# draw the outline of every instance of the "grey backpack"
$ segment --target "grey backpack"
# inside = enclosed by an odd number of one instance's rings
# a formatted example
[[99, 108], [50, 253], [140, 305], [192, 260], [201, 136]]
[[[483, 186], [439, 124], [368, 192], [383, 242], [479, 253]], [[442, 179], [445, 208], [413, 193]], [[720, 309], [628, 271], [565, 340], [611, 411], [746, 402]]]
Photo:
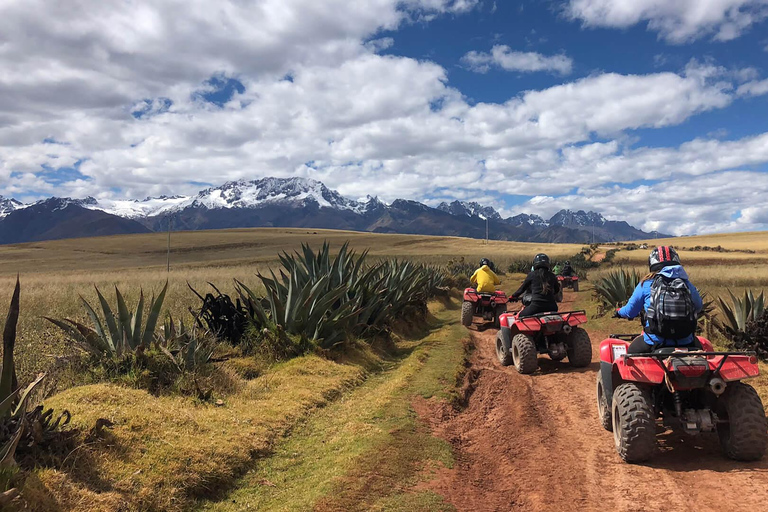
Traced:
[[650, 291], [650, 304], [646, 311], [647, 327], [648, 332], [667, 339], [681, 339], [686, 338], [695, 333], [697, 324], [697, 318], [690, 290], [686, 281], [681, 278], [670, 278], [659, 274], [653, 280]]

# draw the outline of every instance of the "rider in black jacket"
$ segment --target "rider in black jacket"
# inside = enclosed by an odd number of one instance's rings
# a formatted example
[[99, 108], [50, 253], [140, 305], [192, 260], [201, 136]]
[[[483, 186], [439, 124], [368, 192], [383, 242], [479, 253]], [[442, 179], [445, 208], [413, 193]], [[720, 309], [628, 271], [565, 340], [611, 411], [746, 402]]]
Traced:
[[520, 316], [529, 316], [539, 313], [559, 311], [555, 297], [560, 290], [560, 285], [556, 277], [550, 270], [550, 262], [549, 257], [545, 254], [537, 254], [534, 259], [533, 271], [529, 273], [525, 280], [517, 291], [510, 297], [514, 300], [518, 300], [526, 291], [530, 291], [532, 296], [531, 304], [526, 307], [521, 311]]

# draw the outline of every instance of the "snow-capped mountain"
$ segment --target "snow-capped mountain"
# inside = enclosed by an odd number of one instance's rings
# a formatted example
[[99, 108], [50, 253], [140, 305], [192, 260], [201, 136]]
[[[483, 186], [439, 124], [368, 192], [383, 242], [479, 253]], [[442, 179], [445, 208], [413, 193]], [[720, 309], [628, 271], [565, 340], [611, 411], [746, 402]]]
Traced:
[[270, 205], [290, 205], [299, 207], [314, 204], [320, 207], [363, 212], [368, 208], [382, 203], [376, 198], [369, 197], [365, 203], [348, 199], [318, 181], [304, 178], [265, 178], [251, 181], [241, 180], [228, 182], [221, 186], [209, 188], [201, 191], [195, 196], [163, 196], [141, 200], [103, 200], [83, 205], [88, 208], [97, 209], [126, 218], [144, 218], [181, 211], [187, 208], [226, 209], [260, 208]]
[[51, 198], [29, 205], [0, 197], [0, 243], [13, 243], [34, 240], [103, 234], [134, 233], [169, 229], [188, 230], [257, 227], [289, 227], [343, 229], [359, 231], [459, 236], [481, 238], [485, 236], [487, 221], [491, 237], [502, 240], [581, 243], [649, 238], [649, 234], [636, 229], [624, 222], [608, 221], [596, 212], [561, 210], [548, 221], [536, 215], [521, 214], [504, 219], [494, 208], [473, 202], [442, 203], [436, 208], [411, 200], [398, 199], [389, 204], [371, 196], [359, 201], [347, 198], [318, 181], [304, 178], [265, 178], [257, 180], [240, 180], [205, 189], [192, 196], [164, 196], [133, 200]]
[[22, 208], [25, 206], [20, 202], [12, 198], [6, 198], [0, 195], [0, 219], [12, 212]]
[[556, 226], [576, 226], [589, 227], [593, 226], [598, 227], [604, 226], [607, 221], [601, 214], [590, 211], [589, 213], [582, 210], [575, 211], [564, 209], [555, 214], [549, 221], [549, 225]]
[[548, 227], [549, 223], [541, 217], [537, 215], [533, 214], [532, 215], [526, 214], [518, 214], [518, 215], [505, 219], [506, 223], [516, 226], [530, 226], [539, 228], [543, 228]]
[[450, 203], [442, 202], [436, 209], [455, 215], [460, 216], [464, 215], [469, 217], [476, 216], [484, 219], [501, 220], [501, 216], [493, 207], [483, 206], [476, 202], [468, 202], [454, 201]]

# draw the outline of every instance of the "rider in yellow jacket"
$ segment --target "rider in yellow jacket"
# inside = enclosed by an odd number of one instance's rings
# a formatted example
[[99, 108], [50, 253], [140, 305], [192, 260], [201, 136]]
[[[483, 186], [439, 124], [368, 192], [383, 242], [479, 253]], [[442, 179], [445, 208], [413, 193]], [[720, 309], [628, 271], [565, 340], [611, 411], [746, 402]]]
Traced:
[[490, 262], [487, 258], [483, 258], [480, 263], [481, 267], [475, 271], [470, 279], [471, 283], [475, 286], [478, 292], [491, 293], [495, 292], [496, 290], [495, 286], [500, 284], [500, 280], [493, 270], [490, 267]]

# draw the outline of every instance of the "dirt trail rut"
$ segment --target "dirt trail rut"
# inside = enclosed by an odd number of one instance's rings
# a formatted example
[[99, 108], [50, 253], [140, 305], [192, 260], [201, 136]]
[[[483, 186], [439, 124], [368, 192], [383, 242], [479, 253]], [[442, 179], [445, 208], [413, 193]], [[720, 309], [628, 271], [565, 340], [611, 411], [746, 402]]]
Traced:
[[[425, 401], [415, 404], [417, 410], [437, 435], [453, 444], [457, 461], [453, 469], [444, 469], [426, 486], [442, 495], [460, 511], [552, 510], [655, 511], [679, 511], [768, 510], [768, 461], [747, 464], [730, 461], [721, 455], [715, 435], [707, 435], [696, 438], [666, 434], [660, 437], [660, 452], [648, 465], [629, 465], [620, 460], [614, 449], [612, 434], [602, 429], [598, 422], [594, 397], [599, 343], [606, 334], [590, 331], [593, 347], [593, 364], [585, 369], [572, 369], [566, 362], [556, 363], [545, 357], [539, 358], [540, 368], [533, 376], [520, 375], [512, 367], [502, 368], [495, 355], [495, 329], [479, 331], [474, 326], [470, 332], [476, 347], [469, 370], [475, 385], [466, 409], [458, 413]], [[571, 307], [567, 293], [561, 311]]]

